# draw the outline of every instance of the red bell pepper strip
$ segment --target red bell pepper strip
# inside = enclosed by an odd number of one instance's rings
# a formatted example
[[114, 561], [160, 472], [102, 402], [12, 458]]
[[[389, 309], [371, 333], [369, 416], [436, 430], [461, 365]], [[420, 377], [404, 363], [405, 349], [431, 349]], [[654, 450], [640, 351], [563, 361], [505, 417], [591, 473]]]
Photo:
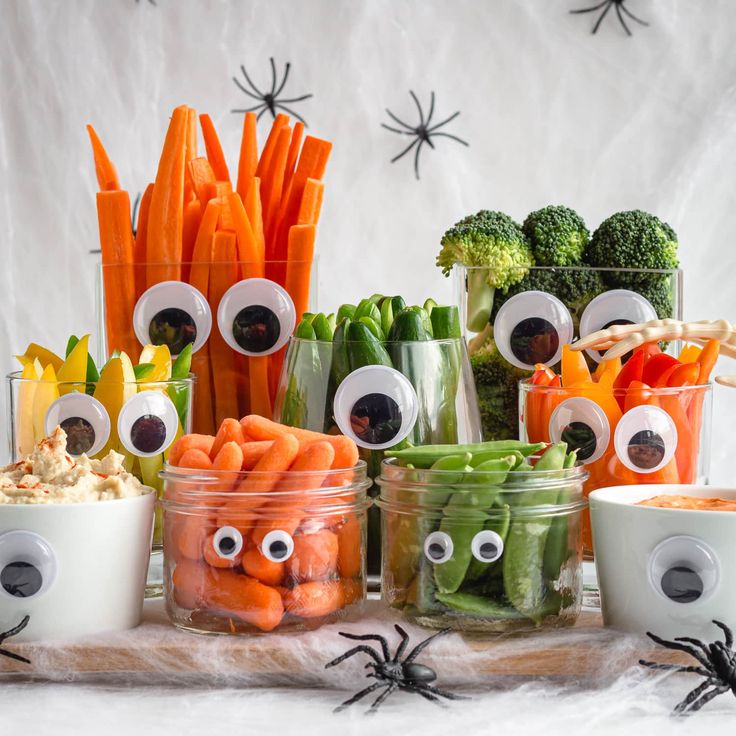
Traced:
[[645, 363], [642, 374], [642, 381], [650, 386], [656, 386], [659, 379], [664, 372], [669, 369], [680, 364], [678, 360], [672, 356], [664, 353], [659, 353], [650, 357]]
[[642, 381], [644, 364], [646, 359], [646, 355], [642, 350], [637, 350], [625, 364], [614, 381], [613, 386], [615, 395], [622, 410], [624, 409], [625, 391], [632, 381]]

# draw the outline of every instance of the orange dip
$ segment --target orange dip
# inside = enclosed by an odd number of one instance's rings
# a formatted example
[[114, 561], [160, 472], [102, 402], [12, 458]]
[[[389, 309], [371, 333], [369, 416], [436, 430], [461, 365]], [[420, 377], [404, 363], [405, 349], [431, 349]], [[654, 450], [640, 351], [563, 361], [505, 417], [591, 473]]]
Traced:
[[660, 495], [640, 502], [635, 505], [663, 508], [695, 510], [701, 510], [706, 511], [710, 510], [721, 511], [736, 511], [736, 499], [732, 500], [717, 498], [706, 498], [687, 496], [665, 495]]

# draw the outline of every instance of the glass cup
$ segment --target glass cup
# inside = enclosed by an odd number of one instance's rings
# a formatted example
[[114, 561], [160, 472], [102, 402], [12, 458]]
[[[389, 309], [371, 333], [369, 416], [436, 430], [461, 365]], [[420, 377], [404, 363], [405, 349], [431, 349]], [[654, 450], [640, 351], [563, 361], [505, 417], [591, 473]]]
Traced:
[[[578, 460], [585, 465], [589, 475], [585, 485], [586, 497], [593, 490], [606, 487], [645, 484], [702, 484], [708, 482], [712, 401], [712, 384], [691, 386], [643, 389], [616, 389], [598, 384], [568, 388], [533, 385], [527, 380], [519, 384], [520, 437], [531, 442], [567, 442], [570, 449], [578, 449]], [[589, 516], [586, 510], [583, 523], [583, 541], [586, 554], [593, 556]]]
[[[597, 269], [585, 267], [533, 267], [519, 272], [518, 282], [505, 293], [500, 290], [493, 291], [487, 284], [488, 268], [457, 266], [453, 267], [454, 291], [468, 343], [480, 404], [484, 440], [515, 438], [517, 429], [518, 381], [531, 376], [536, 362], [555, 367], [559, 362], [562, 346], [610, 325], [639, 323], [659, 318], [681, 319], [682, 303], [682, 270]], [[592, 368], [602, 356], [595, 351], [587, 351], [586, 356]]]
[[513, 471], [501, 485], [497, 473], [471, 473], [406, 468], [391, 459], [383, 461], [378, 501], [382, 522], [382, 597], [387, 604], [399, 610], [408, 621], [434, 628], [449, 627], [463, 631], [500, 632], [571, 626], [579, 614], [582, 598], [582, 558], [581, 519], [584, 506], [583, 485], [588, 472], [581, 466], [558, 471]]
[[[384, 343], [392, 365], [365, 365], [372, 357], [363, 353], [363, 343], [347, 341], [337, 350], [333, 342], [294, 338], [290, 340], [278, 390], [275, 411], [276, 419], [285, 424], [321, 432], [346, 434], [356, 441], [368, 468], [368, 477], [374, 480], [380, 473], [380, 464], [386, 449], [408, 443], [415, 445], [468, 443], [480, 441], [480, 421], [476, 395], [465, 342], [463, 338], [425, 341]], [[380, 516], [374, 508], [369, 515], [368, 552], [370, 574], [380, 573]], [[341, 365], [365, 364], [352, 372]]]
[[366, 595], [365, 569], [367, 492], [366, 467], [362, 461], [352, 470], [286, 473], [203, 471], [167, 466], [161, 474], [164, 481], [164, 584], [167, 613], [174, 626], [198, 633], [243, 634], [289, 629], [311, 629], [360, 612]]

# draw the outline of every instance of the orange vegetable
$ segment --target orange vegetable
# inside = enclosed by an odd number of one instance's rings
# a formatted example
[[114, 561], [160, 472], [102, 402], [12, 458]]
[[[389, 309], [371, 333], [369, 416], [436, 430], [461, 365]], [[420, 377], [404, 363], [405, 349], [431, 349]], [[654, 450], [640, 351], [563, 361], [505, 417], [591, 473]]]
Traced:
[[174, 466], [178, 465], [181, 457], [187, 450], [192, 449], [200, 450], [209, 456], [215, 439], [212, 435], [197, 434], [184, 435], [174, 442], [170, 450], [168, 460], [169, 464]]
[[109, 157], [92, 125], [86, 125], [91, 144], [94, 158], [96, 175], [99, 187], [101, 191], [120, 190], [120, 185], [116, 169]]
[[208, 454], [199, 449], [193, 448], [184, 451], [180, 457], [177, 464], [181, 467], [204, 470], [213, 468], [213, 464]]
[[205, 144], [207, 158], [211, 165], [217, 180], [222, 181], [230, 182], [230, 177], [228, 168], [220, 142], [213, 124], [209, 115], [205, 114], [201, 114], [199, 118]]
[[695, 385], [699, 382], [700, 366], [698, 362], [687, 363], [676, 366], [668, 378], [666, 385], [672, 387], [682, 387]]
[[272, 441], [246, 441], [240, 445], [243, 453], [243, 461], [242, 470], [247, 471], [252, 470], [265, 453], [272, 446]]
[[250, 223], [255, 237], [259, 261], [265, 262], [265, 240], [260, 192], [260, 179], [256, 177], [253, 180], [244, 203], [248, 217]]
[[288, 124], [289, 118], [287, 115], [279, 113], [274, 120], [256, 168], [255, 176], [263, 180], [269, 170], [281, 127]]
[[342, 582], [344, 597], [344, 606], [347, 606], [361, 599], [365, 596], [365, 585], [363, 579], [344, 579]]
[[256, 133], [257, 121], [257, 117], [255, 112], [247, 112], [244, 117], [240, 151], [236, 189], [242, 200], [245, 201], [254, 176], [258, 162], [257, 139]]
[[216, 176], [209, 161], [203, 157], [193, 158], [187, 165], [187, 167], [195, 193], [203, 207], [208, 205], [206, 204], [216, 196]]
[[202, 559], [204, 545], [207, 538], [215, 529], [213, 520], [209, 517], [198, 514], [174, 514], [167, 515], [166, 522], [167, 529], [170, 533], [169, 538], [182, 558], [197, 561]]
[[301, 321], [303, 314], [308, 310], [310, 287], [310, 281], [314, 249], [316, 230], [314, 225], [298, 225], [291, 228], [289, 232], [286, 274], [284, 286], [294, 302], [296, 314], [297, 324]]
[[177, 605], [188, 610], [195, 610], [200, 608], [204, 605], [208, 593], [218, 584], [215, 576], [216, 572], [207, 566], [198, 562], [190, 560], [182, 560], [177, 562], [172, 576], [173, 594]]
[[184, 209], [183, 222], [182, 247], [182, 279], [188, 280], [197, 236], [202, 215], [202, 207], [198, 199], [188, 201]]
[[337, 571], [338, 551], [339, 546], [337, 535], [331, 531], [325, 529], [309, 534], [299, 534], [294, 537], [294, 550], [286, 563], [290, 575], [295, 579], [301, 581], [312, 581], [325, 579], [333, 575]]
[[215, 470], [239, 472], [242, 466], [243, 456], [238, 442], [234, 441], [227, 441], [221, 448], [212, 462], [212, 469]]
[[296, 224], [299, 225], [314, 225], [318, 222], [322, 204], [324, 192], [324, 182], [311, 178], [306, 181], [303, 197], [301, 202]]
[[361, 526], [356, 516], [352, 514], [347, 516], [343, 524], [337, 530], [338, 548], [338, 556], [337, 565], [339, 574], [344, 578], [358, 577], [362, 570], [362, 534]]
[[214, 533], [208, 535], [202, 547], [204, 559], [211, 567], [222, 569], [228, 569], [236, 567], [241, 564], [241, 561], [244, 555], [242, 550], [232, 558], [222, 557], [217, 553], [214, 544]]
[[102, 253], [103, 277], [105, 292], [105, 317], [107, 344], [109, 350], [117, 348], [131, 355], [136, 352], [138, 345], [131, 328], [131, 322], [136, 300], [133, 261], [134, 248], [130, 212], [130, 203], [128, 193], [122, 190], [98, 192], [97, 197], [97, 204], [100, 244]]
[[316, 618], [328, 615], [344, 607], [345, 603], [345, 590], [341, 581], [333, 580], [334, 581], [311, 582], [304, 583], [296, 586], [284, 595], [284, 606], [287, 613], [302, 618]]
[[297, 161], [304, 129], [304, 125], [301, 121], [297, 121], [294, 126], [290, 143], [286, 162], [282, 195], [282, 199], [288, 198], [289, 192]]
[[681, 363], [690, 363], [697, 362], [702, 350], [698, 345], [688, 344], [683, 347], [678, 358]]
[[241, 263], [242, 278], [255, 278], [264, 276], [264, 267], [258, 244], [245, 208], [239, 194], [236, 192], [229, 195], [227, 199], [237, 240], [237, 247], [238, 259]]
[[184, 197], [185, 205], [197, 196], [194, 188], [191, 173], [188, 165], [190, 161], [197, 157], [197, 130], [196, 126], [197, 116], [196, 112], [193, 108], [187, 107], [187, 116], [185, 150]]
[[284, 170], [286, 165], [291, 137], [291, 127], [284, 124], [279, 130], [267, 171], [265, 172], [261, 185], [261, 193], [263, 208], [264, 227], [267, 246], [266, 259], [272, 260], [275, 255], [272, 251], [274, 241], [273, 232], [275, 228], [280, 205], [284, 178]]
[[659, 406], [659, 401], [650, 386], [640, 381], [632, 381], [629, 385], [624, 398], [624, 412], [628, 412], [634, 407], [642, 405], [648, 405]]
[[285, 566], [283, 562], [275, 562], [264, 556], [257, 547], [252, 547], [242, 556], [242, 566], [245, 573], [254, 578], [267, 585], [274, 586], [279, 586], [283, 581], [285, 570]]
[[677, 429], [677, 445], [675, 453], [675, 458], [678, 470], [679, 482], [688, 484], [696, 482], [698, 446], [699, 437], [694, 436], [693, 431], [680, 399], [677, 395], [662, 395], [659, 400], [662, 408], [670, 415]]
[[153, 183], [149, 183], [141, 198], [138, 209], [133, 259], [135, 272], [134, 278], [135, 284], [136, 299], [138, 299], [146, 289], [146, 269], [145, 264], [147, 260], [147, 234], [150, 205], [154, 187]]
[[251, 410], [252, 414], [257, 414], [267, 417], [271, 416], [273, 412], [270, 395], [269, 384], [269, 373], [270, 363], [269, 356], [248, 356], [249, 372]]
[[284, 435], [274, 440], [272, 445], [263, 455], [252, 470], [257, 473], [262, 473], [267, 475], [256, 477], [249, 475], [240, 485], [239, 492], [253, 492], [261, 494], [270, 493], [281, 479], [282, 473], [289, 469], [296, 458], [299, 451], [299, 442], [293, 435]]
[[565, 345], [562, 350], [561, 363], [561, 379], [563, 388], [579, 383], [593, 381], [583, 353], [584, 352], [571, 350], [569, 345]]
[[174, 110], [167, 133], [156, 177], [150, 206], [147, 239], [147, 283], [149, 287], [166, 280], [180, 280], [181, 274], [180, 264], [182, 248], [184, 175], [187, 117], [187, 107], [179, 107]]
[[719, 355], [720, 343], [718, 340], [708, 340], [705, 344], [697, 359], [700, 366], [698, 380], [698, 384], [702, 385], [706, 384], [710, 380], [710, 376]]
[[333, 435], [327, 441], [331, 444], [334, 451], [334, 460], [332, 465], [332, 469], [351, 469], [358, 463], [359, 457], [358, 447], [352, 439], [343, 435]]
[[211, 448], [210, 452], [210, 456], [213, 460], [222, 448], [227, 442], [233, 442], [241, 445], [244, 441], [242, 429], [238, 420], [230, 418], [226, 418], [221, 423]]

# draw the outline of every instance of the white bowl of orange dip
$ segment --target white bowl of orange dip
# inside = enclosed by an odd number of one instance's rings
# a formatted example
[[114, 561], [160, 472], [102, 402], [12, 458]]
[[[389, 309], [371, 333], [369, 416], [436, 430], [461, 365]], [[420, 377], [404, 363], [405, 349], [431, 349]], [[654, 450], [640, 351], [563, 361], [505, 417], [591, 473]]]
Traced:
[[650, 631], [664, 637], [688, 636], [709, 640], [713, 634], [713, 619], [720, 620], [736, 630], [736, 488], [686, 485], [630, 485], [594, 490], [589, 497], [596, 567], [600, 589], [602, 613], [605, 625], [624, 631], [644, 633]]

